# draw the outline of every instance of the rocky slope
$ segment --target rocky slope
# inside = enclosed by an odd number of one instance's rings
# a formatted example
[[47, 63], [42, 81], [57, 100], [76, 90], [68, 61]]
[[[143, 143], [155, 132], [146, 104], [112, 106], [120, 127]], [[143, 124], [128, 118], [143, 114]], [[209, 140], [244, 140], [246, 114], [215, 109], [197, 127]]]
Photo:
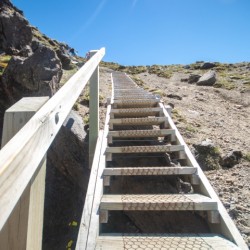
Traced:
[[[250, 111], [250, 63], [227, 64], [206, 62], [198, 62], [188, 65], [168, 65], [134, 66], [127, 67], [114, 63], [106, 63], [102, 62], [100, 72], [100, 111], [101, 129], [104, 123], [106, 98], [110, 97], [111, 91], [110, 73], [114, 70], [126, 72], [142, 87], [153, 93], [160, 95], [163, 101], [173, 107], [173, 118], [185, 140], [192, 149], [198, 160], [215, 189], [246, 240], [250, 243], [250, 208], [249, 193], [250, 141], [249, 137]], [[0, 5], [0, 126], [2, 126], [2, 119], [5, 109], [24, 96], [53, 95], [60, 86], [84, 63], [84, 59], [76, 56], [74, 50], [67, 45], [53, 40], [42, 34], [25, 19], [22, 12], [14, 6], [7, 0], [1, 0]], [[43, 249], [57, 249], [74, 248], [89, 177], [88, 162], [88, 136], [87, 132], [89, 95], [87, 88], [74, 106], [76, 112], [72, 112], [71, 117], [75, 122], [73, 128], [68, 120], [64, 125], [50, 149], [48, 153], [48, 166], [46, 184], [46, 193]], [[72, 143], [68, 148], [68, 141]], [[81, 118], [75, 114], [81, 114]]]
[[[84, 63], [84, 59], [77, 56], [73, 48], [63, 43], [58, 42], [49, 38], [41, 33], [37, 28], [31, 26], [24, 16], [22, 12], [18, 9], [8, 0], [1, 0], [0, 3], [0, 137], [1, 139], [4, 111], [21, 98], [28, 96], [52, 96], [69, 77], [80, 66]], [[69, 242], [76, 239], [79, 225], [77, 223], [80, 219], [89, 177], [88, 158], [84, 157], [88, 154], [88, 144], [86, 134], [83, 129], [85, 125], [82, 118], [72, 111], [68, 119], [64, 124], [50, 148], [47, 155], [46, 191], [45, 200], [45, 209], [43, 243], [43, 249], [65, 249]]]

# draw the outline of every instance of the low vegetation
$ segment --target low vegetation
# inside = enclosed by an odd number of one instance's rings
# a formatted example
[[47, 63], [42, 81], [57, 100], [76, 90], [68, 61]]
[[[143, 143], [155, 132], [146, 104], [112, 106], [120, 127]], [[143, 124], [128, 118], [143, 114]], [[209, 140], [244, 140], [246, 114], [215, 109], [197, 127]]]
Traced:
[[178, 109], [174, 108], [173, 110], [172, 108], [172, 116], [174, 120], [178, 122], [182, 122], [186, 123], [187, 121], [186, 120]]
[[243, 157], [246, 161], [250, 162], [250, 152], [246, 153]]
[[223, 88], [229, 90], [235, 89], [236, 88], [236, 84], [227, 80], [222, 78], [223, 79], [218, 80], [213, 86], [213, 87], [218, 88]]
[[10, 61], [11, 57], [10, 55], [0, 55], [0, 75], [2, 75], [4, 71], [7, 66], [9, 61]]

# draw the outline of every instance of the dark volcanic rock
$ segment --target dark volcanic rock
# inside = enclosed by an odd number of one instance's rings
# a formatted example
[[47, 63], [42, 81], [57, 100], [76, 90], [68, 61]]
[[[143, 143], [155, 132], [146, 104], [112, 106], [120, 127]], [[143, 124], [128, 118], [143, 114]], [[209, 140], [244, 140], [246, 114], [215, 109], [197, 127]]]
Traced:
[[61, 78], [62, 74], [61, 62], [56, 55], [54, 51], [40, 44], [35, 50], [33, 54], [25, 59], [25, 57], [13, 56], [3, 74], [2, 79], [2, 83], [5, 91], [7, 95], [11, 95], [15, 100], [15, 95], [20, 95], [24, 96], [30, 93], [35, 93], [36, 96], [48, 95], [52, 96], [58, 88], [58, 84]]
[[5, 53], [13, 54], [17, 53], [17, 51], [21, 49], [25, 46], [30, 44], [32, 40], [32, 30], [27, 20], [22, 16], [21, 12], [14, 8], [12, 4], [9, 3], [9, 1], [2, 1], [0, 7], [0, 50], [7, 52]]
[[216, 147], [212, 141], [207, 139], [208, 140], [202, 141], [203, 142], [197, 144], [193, 144], [193, 146], [195, 150], [195, 157], [200, 166], [203, 170], [213, 170], [218, 169], [220, 168], [221, 156], [218, 147]]
[[198, 82], [198, 80], [199, 80], [201, 76], [200, 75], [192, 74], [191, 74], [188, 79], [188, 83], [190, 83], [190, 84]]
[[205, 69], [205, 70], [214, 68], [216, 66], [215, 63], [207, 62], [203, 63], [200, 67], [200, 69]]
[[71, 67], [71, 60], [69, 56], [61, 50], [59, 49], [55, 51], [57, 52], [56, 53], [58, 57], [61, 61], [63, 69], [70, 69]]
[[166, 96], [169, 98], [175, 99], [179, 100], [182, 100], [182, 97], [176, 94], [170, 94]]
[[236, 150], [232, 151], [226, 155], [222, 158], [222, 163], [220, 164], [224, 167], [230, 168], [239, 163], [239, 162], [242, 157], [243, 156], [241, 151], [237, 151]]
[[210, 86], [212, 86], [216, 81], [216, 75], [215, 71], [210, 70], [210, 71], [207, 72], [198, 80], [197, 85]]
[[[51, 146], [48, 152], [47, 157], [46, 189], [43, 240], [43, 249], [65, 249], [65, 247], [70, 240], [73, 240], [73, 244], [72, 249], [74, 249], [82, 213], [88, 182], [90, 171], [88, 167], [88, 142], [86, 134], [84, 131], [84, 126], [82, 118], [77, 115], [74, 111], [71, 111]], [[72, 227], [68, 224], [73, 221], [77, 222], [77, 226]]]

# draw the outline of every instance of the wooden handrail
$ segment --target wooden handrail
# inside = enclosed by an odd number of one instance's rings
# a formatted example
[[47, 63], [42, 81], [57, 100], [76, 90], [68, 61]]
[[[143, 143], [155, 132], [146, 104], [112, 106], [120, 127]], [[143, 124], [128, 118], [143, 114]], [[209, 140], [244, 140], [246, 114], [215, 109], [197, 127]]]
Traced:
[[12, 211], [37, 169], [40, 163], [63, 123], [82, 91], [101, 61], [105, 53], [105, 49], [102, 48], [88, 61], [84, 65], [75, 75], [71, 77], [65, 85], [50, 99], [43, 106], [29, 121], [3, 148], [0, 152], [0, 230], [2, 229]]

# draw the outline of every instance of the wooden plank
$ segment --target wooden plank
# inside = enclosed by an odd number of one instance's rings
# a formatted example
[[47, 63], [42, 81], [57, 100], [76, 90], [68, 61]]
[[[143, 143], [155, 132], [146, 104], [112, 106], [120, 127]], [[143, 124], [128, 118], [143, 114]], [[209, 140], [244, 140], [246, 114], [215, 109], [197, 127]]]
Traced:
[[184, 146], [182, 145], [159, 145], [155, 146], [133, 146], [115, 147], [107, 147], [106, 152], [107, 153], [153, 153], [168, 152], [172, 152], [184, 150]]
[[187, 156], [187, 164], [191, 166], [193, 166], [197, 168], [197, 174], [199, 175], [200, 181], [199, 187], [198, 191], [207, 196], [210, 197], [218, 203], [218, 210], [220, 214], [221, 218], [221, 223], [214, 227], [214, 225], [212, 230], [220, 232], [229, 239], [235, 242], [240, 249], [247, 250], [248, 248], [243, 238], [230, 217], [227, 212], [213, 188], [194, 157], [182, 137], [170, 116], [162, 103], [159, 103], [159, 107], [163, 108], [164, 115], [169, 118], [168, 119], [168, 120], [170, 128], [175, 130], [176, 131], [176, 135], [177, 141], [179, 144], [184, 145], [184, 150]]
[[2, 149], [10, 140], [27, 122], [41, 107], [46, 102], [49, 100], [49, 97], [27, 97], [23, 98], [6, 110], [4, 115], [3, 132], [1, 146]]
[[1, 209], [0, 218], [0, 230], [1, 230], [6, 221], [18, 200], [34, 174], [39, 164], [44, 156], [74, 104], [105, 53], [105, 49], [101, 49], [73, 76], [69, 80], [29, 121], [3, 148], [0, 152], [0, 160], [1, 164], [0, 169], [0, 205]]
[[105, 154], [104, 154], [107, 143], [108, 124], [110, 109], [111, 111], [111, 105], [108, 105], [106, 119], [102, 138], [97, 145], [97, 149], [96, 150], [94, 159], [88, 188], [83, 212], [80, 229], [76, 246], [76, 250], [91, 249], [95, 249], [96, 239], [99, 232], [99, 206], [102, 194], [103, 194], [103, 184], [102, 173], [105, 166]]
[[164, 211], [168, 211], [172, 210], [177, 211], [186, 211], [190, 210], [191, 211], [196, 210], [200, 211], [205, 210], [205, 211], [210, 210], [217, 210], [217, 202], [205, 196], [198, 194], [155, 194], [151, 195], [147, 194], [143, 194], [141, 195], [103, 195], [101, 200], [100, 209], [107, 210], [124, 210], [135, 211], [139, 210], [146, 211], [154, 211], [159, 210]]
[[122, 235], [116, 234], [111, 235], [107, 234], [108, 235], [102, 235], [98, 237], [97, 245], [95, 249], [98, 250], [106, 250], [129, 249], [164, 249], [199, 249], [222, 250], [240, 250], [236, 245], [222, 237], [221, 235], [211, 234], [148, 234], [126, 234]]
[[76, 250], [81, 250], [86, 248], [87, 240], [89, 232], [91, 214], [92, 214], [93, 205], [95, 192], [96, 188], [96, 182], [98, 174], [100, 158], [101, 154], [101, 149], [102, 143], [104, 139], [104, 132], [100, 131], [96, 146], [95, 154], [94, 155], [93, 164], [91, 170], [88, 187], [85, 200], [84, 207], [81, 219], [78, 235], [76, 247]]
[[[0, 233], [0, 239], [1, 245], [5, 250], [12, 249], [42, 249], [43, 214], [44, 208], [45, 179], [46, 167], [46, 157], [44, 157], [33, 178], [26, 188], [13, 210], [9, 218]], [[29, 97], [27, 98], [23, 98], [11, 107], [5, 111], [3, 131], [2, 146], [6, 145], [9, 140], [20, 130], [35, 113], [38, 110], [48, 101], [49, 97]]]
[[46, 167], [46, 155], [39, 165], [37, 170], [34, 176], [31, 181], [30, 195], [29, 212], [28, 226], [27, 245], [26, 249], [29, 250], [38, 249], [36, 250], [42, 249], [43, 230], [44, 214], [44, 209], [45, 189]]
[[196, 173], [197, 169], [193, 167], [166, 167], [162, 166], [164, 167], [134, 167], [114, 168], [105, 168], [103, 174], [105, 176], [128, 176], [147, 175], [190, 175]]
[[[91, 168], [94, 155], [97, 140], [99, 131], [99, 67], [98, 65], [90, 78], [89, 83], [89, 94], [91, 98], [90, 97], [89, 104], [89, 168], [90, 166]], [[94, 50], [90, 51], [90, 53], [91, 57], [95, 55], [98, 51]]]

